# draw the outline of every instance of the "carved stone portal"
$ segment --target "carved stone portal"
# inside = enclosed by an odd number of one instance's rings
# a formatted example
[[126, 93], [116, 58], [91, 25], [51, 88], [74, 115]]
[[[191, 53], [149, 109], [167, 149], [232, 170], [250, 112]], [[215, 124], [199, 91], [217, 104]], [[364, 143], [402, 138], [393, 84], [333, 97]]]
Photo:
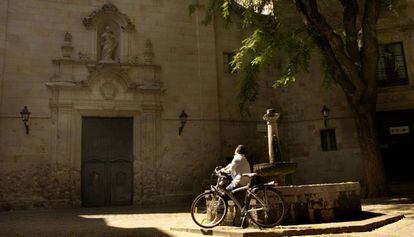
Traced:
[[[141, 174], [141, 166], [135, 165], [135, 163], [145, 161], [147, 166], [155, 167], [156, 162], [160, 160], [161, 126], [162, 95], [165, 90], [162, 86], [160, 78], [161, 67], [152, 63], [153, 52], [150, 40], [146, 45], [145, 52], [139, 53], [140, 57], [144, 53], [145, 63], [140, 63], [137, 56], [138, 52], [133, 52], [129, 47], [129, 42], [134, 42], [130, 37], [133, 27], [132, 23], [126, 15], [119, 12], [113, 4], [105, 4], [100, 10], [92, 12], [89, 16], [83, 19], [84, 26], [89, 29], [90, 45], [82, 52], [78, 52], [78, 57], [72, 57], [69, 53], [64, 56], [52, 60], [55, 70], [50, 79], [46, 84], [51, 90], [50, 102], [52, 122], [52, 156], [57, 160], [70, 161], [76, 170], [81, 172], [82, 138], [82, 117], [133, 117], [134, 157], [134, 174]], [[143, 200], [137, 188], [133, 193], [135, 201]], [[98, 176], [94, 175], [90, 178], [94, 184], [100, 182]], [[135, 182], [139, 182], [142, 177], [138, 175], [134, 175]], [[70, 46], [71, 40], [68, 34], [65, 44]], [[73, 176], [77, 183], [81, 183], [80, 176]], [[124, 179], [121, 174], [118, 178], [119, 183], [123, 183]], [[74, 196], [82, 196], [75, 193]]]

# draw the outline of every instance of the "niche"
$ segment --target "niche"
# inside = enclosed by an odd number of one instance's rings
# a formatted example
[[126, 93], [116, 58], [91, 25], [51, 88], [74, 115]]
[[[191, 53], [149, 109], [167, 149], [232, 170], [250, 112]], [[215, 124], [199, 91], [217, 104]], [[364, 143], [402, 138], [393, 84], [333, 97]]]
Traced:
[[121, 46], [120, 27], [115, 21], [107, 20], [100, 23], [97, 28], [97, 57], [98, 61], [105, 62], [112, 62], [120, 60], [120, 50]]
[[110, 3], [104, 5], [99, 9], [91, 12], [89, 16], [84, 18], [82, 22], [85, 27], [90, 30], [92, 42], [91, 53], [92, 58], [99, 62], [115, 62], [126, 61], [131, 57], [130, 53], [129, 38], [131, 33], [135, 31], [135, 27], [130, 18], [126, 15], [118, 10], [116, 6]]

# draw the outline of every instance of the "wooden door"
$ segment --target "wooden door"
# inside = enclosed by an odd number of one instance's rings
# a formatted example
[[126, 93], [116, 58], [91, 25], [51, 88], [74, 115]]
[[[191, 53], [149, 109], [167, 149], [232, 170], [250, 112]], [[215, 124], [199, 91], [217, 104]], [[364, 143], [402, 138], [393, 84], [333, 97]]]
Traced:
[[132, 204], [133, 156], [133, 119], [129, 118], [106, 118], [84, 117], [82, 120], [82, 203], [84, 207], [97, 206], [122, 205], [128, 205]]

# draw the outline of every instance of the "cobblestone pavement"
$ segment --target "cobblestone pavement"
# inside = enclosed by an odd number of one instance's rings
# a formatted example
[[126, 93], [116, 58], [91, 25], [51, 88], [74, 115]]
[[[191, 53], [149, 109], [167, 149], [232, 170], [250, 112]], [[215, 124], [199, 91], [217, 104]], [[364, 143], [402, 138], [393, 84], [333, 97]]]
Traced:
[[[0, 236], [11, 236], [15, 237], [19, 236], [48, 236], [70, 237], [87, 236], [89, 237], [100, 236], [105, 233], [104, 237], [117, 236], [122, 236], [116, 234], [121, 232], [142, 233], [134, 236], [157, 237], [197, 237], [203, 235], [169, 231], [171, 227], [187, 227], [192, 228], [196, 227], [192, 221], [186, 207], [174, 207], [151, 209], [145, 209], [133, 207], [116, 207], [118, 208], [92, 209], [58, 210], [24, 211], [4, 212], [0, 213]], [[401, 213], [407, 217], [395, 223], [394, 223], [375, 230], [371, 232], [328, 235], [319, 235], [325, 237], [405, 237], [414, 236], [414, 198], [387, 198], [385, 199], [363, 201], [363, 210], [367, 211], [387, 213]]]

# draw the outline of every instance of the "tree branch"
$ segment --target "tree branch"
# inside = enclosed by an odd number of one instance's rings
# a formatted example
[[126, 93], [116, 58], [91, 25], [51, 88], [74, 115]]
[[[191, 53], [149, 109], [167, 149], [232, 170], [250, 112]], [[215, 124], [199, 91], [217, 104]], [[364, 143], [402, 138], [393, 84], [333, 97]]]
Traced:
[[358, 100], [358, 97], [354, 96], [356, 91], [355, 87], [349, 80], [346, 75], [341, 68], [340, 64], [339, 63], [336, 59], [334, 54], [333, 54], [332, 50], [329, 50], [329, 47], [327, 43], [322, 40], [324, 39], [320, 39], [316, 41], [315, 40], [316, 44], [323, 50], [321, 50], [324, 57], [328, 66], [327, 69], [332, 76], [334, 81], [339, 85], [341, 86], [347, 96], [351, 101], [355, 101]]
[[344, 8], [343, 23], [346, 35], [345, 37], [346, 39], [346, 48], [349, 56], [359, 65], [361, 65], [360, 56], [358, 48], [358, 31], [356, 26], [358, 13], [359, 9], [358, 4], [356, 0], [339, 0]]
[[[339, 67], [332, 70], [336, 71], [340, 70], [345, 77], [335, 78], [338, 80], [345, 80], [345, 82], [339, 84], [341, 85], [346, 84], [348, 88], [354, 88], [354, 91], [351, 97], [360, 98], [365, 90], [365, 84], [361, 79], [360, 68], [346, 53], [342, 39], [339, 35], [335, 33], [331, 26], [327, 23], [325, 19], [319, 12], [316, 0], [308, 0], [308, 8], [302, 0], [294, 0], [296, 4], [297, 9], [302, 15], [304, 23], [309, 30], [309, 34], [313, 37], [319, 48], [323, 51], [328, 51], [328, 55], [332, 56], [326, 57], [327, 61], [332, 60], [338, 62], [329, 65]], [[353, 87], [349, 87], [348, 83], [352, 83]], [[325, 45], [317, 42], [323, 42]]]
[[365, 6], [364, 15], [362, 24], [363, 30], [363, 39], [362, 62], [362, 67], [364, 68], [362, 76], [367, 85], [367, 91], [366, 96], [370, 101], [375, 101], [376, 97], [376, 77], [379, 54], [377, 38], [377, 24], [379, 12], [380, 5], [378, 0], [365, 0]]

